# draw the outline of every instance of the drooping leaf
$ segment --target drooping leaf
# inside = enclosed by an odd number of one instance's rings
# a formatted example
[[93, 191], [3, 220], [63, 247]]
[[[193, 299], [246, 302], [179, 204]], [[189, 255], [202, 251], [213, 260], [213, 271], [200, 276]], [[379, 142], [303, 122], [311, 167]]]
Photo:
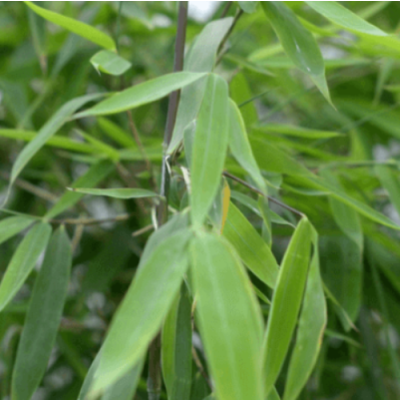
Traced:
[[305, 28], [297, 18], [293, 11], [282, 2], [269, 1], [267, 2], [261, 2], [264, 11], [279, 39], [285, 51], [292, 61], [299, 69], [308, 74], [313, 81], [330, 104], [331, 103], [329, 91], [325, 76], [325, 68], [323, 59], [319, 47], [311, 33]]
[[[231, 26], [233, 21], [233, 17], [229, 17], [210, 22], [207, 24], [199, 35], [195, 40], [185, 57], [184, 66], [184, 71], [199, 72], [211, 72], [214, 66], [217, 51], [223, 39]], [[174, 151], [182, 140], [185, 129], [198, 115], [206, 87], [207, 79], [203, 78], [184, 88], [181, 92], [180, 100], [174, 129], [171, 141], [167, 151], [169, 155]]]
[[217, 192], [223, 169], [228, 141], [228, 115], [229, 111], [228, 94], [228, 88], [225, 80], [214, 74], [210, 74], [207, 81], [207, 84], [196, 127], [192, 158], [191, 171], [191, 181], [192, 185], [191, 202], [191, 213], [194, 226], [198, 228], [203, 224], [204, 220]]
[[318, 237], [317, 233], [313, 228], [313, 240], [314, 250], [308, 274], [301, 313], [300, 315], [296, 340], [293, 352], [290, 361], [283, 400], [296, 400], [302, 389], [307, 382], [315, 364], [319, 353], [322, 342], [324, 330], [327, 320], [327, 313], [322, 280], [320, 275], [319, 266]]
[[38, 6], [32, 2], [28, 1], [24, 1], [25, 4], [32, 9], [35, 13], [39, 15], [45, 19], [70, 31], [76, 34], [85, 38], [90, 41], [99, 45], [100, 46], [111, 50], [116, 48], [114, 41], [111, 37], [88, 24], [82, 22], [51, 11], [44, 8]]
[[137, 188], [111, 188], [107, 189], [87, 188], [67, 188], [73, 192], [84, 194], [109, 197], [113, 198], [122, 199], [142, 198], [149, 197], [156, 197], [160, 196], [156, 193], [148, 190]]
[[199, 322], [208, 362], [215, 384], [217, 398], [221, 400], [250, 399], [259, 400], [263, 398], [262, 391], [261, 368], [261, 346], [262, 324], [260, 312], [249, 280], [239, 260], [231, 247], [223, 238], [207, 233], [199, 232], [191, 244], [192, 267], [194, 286], [196, 291]]
[[183, 276], [188, 265], [186, 246], [190, 236], [190, 232], [183, 230], [169, 237], [156, 247], [153, 252], [140, 263], [138, 271], [122, 303], [114, 316], [112, 323], [102, 349], [102, 354], [99, 367], [95, 375], [90, 394], [94, 395], [102, 392], [126, 374], [143, 356], [148, 346], [160, 327], [179, 289]]
[[180, 89], [188, 85], [205, 76], [205, 73], [179, 72], [167, 74], [136, 85], [117, 93], [101, 102], [89, 109], [76, 114], [74, 118], [79, 118], [91, 116], [108, 115], [123, 112], [158, 100], [166, 96], [173, 91]]
[[254, 180], [261, 191], [265, 194], [267, 194], [267, 190], [266, 185], [252, 152], [252, 149], [249, 142], [245, 126], [242, 116], [238, 107], [234, 101], [230, 100], [229, 105], [229, 146], [232, 153], [238, 162], [249, 174]]
[[[106, 160], [105, 161], [101, 161], [95, 164], [88, 169], [88, 171], [81, 176], [73, 183], [72, 188], [83, 186], [88, 187], [96, 185], [110, 173], [113, 167], [113, 165], [110, 161]], [[67, 209], [73, 207], [83, 196], [83, 194], [69, 191], [66, 191], [48, 212], [46, 213], [45, 218], [50, 219], [55, 217], [60, 214]]]
[[46, 223], [39, 223], [32, 227], [31, 229], [20, 243], [11, 260], [3, 277], [0, 286], [0, 312], [9, 303], [21, 287], [34, 267], [44, 249], [46, 248], [51, 232], [51, 226]]
[[131, 67], [131, 63], [112, 51], [107, 50], [103, 50], [98, 52], [91, 57], [90, 61], [94, 67], [97, 71], [116, 76], [120, 75], [127, 71]]
[[64, 227], [62, 225], [52, 236], [49, 242], [41, 269], [35, 283], [18, 348], [12, 383], [12, 397], [19, 400], [30, 400], [45, 374], [60, 322], [66, 296], [72, 259], [71, 247]]
[[273, 289], [278, 275], [278, 265], [270, 249], [251, 224], [235, 205], [232, 202], [229, 207], [228, 215], [223, 233], [238, 253], [246, 266], [262, 281], [267, 285]]
[[311, 227], [307, 219], [303, 218], [299, 223], [293, 235], [282, 262], [272, 300], [264, 343], [264, 361], [265, 393], [268, 394], [271, 390], [278, 376], [281, 369], [290, 344], [300, 308], [302, 302], [310, 260], [311, 240]]
[[357, 33], [362, 33], [377, 36], [387, 36], [387, 34], [351, 11], [347, 8], [335, 1], [326, 1], [322, 2], [316, 1], [305, 1], [309, 6], [332, 22], [350, 31]]
[[189, 400], [192, 380], [192, 338], [191, 315], [191, 304], [189, 294], [185, 285], [183, 283], [180, 294], [174, 303], [165, 321], [162, 333], [162, 369], [169, 399], [174, 400]]
[[9, 188], [11, 187], [22, 170], [31, 159], [60, 128], [63, 124], [67, 122], [70, 116], [78, 109], [88, 102], [103, 96], [103, 94], [90, 94], [73, 99], [65, 104], [47, 121], [39, 131], [33, 140], [26, 145], [18, 156], [12, 167]]
[[30, 226], [35, 220], [24, 216], [11, 216], [0, 221], [0, 244], [6, 241], [15, 235], [19, 233]]
[[249, 13], [253, 13], [256, 9], [259, 2], [257, 1], [238, 1], [240, 7], [244, 12]]

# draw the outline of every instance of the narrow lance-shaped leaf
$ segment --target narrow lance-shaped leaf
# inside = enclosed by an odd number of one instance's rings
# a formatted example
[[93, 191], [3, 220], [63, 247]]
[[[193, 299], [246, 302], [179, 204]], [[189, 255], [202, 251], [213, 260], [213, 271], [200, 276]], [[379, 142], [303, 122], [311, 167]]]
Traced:
[[85, 194], [89, 195], [102, 196], [120, 199], [142, 198], [155, 197], [160, 197], [157, 193], [148, 190], [137, 188], [112, 188], [108, 189], [86, 188], [67, 188], [73, 192]]
[[[97, 185], [103, 179], [110, 174], [114, 166], [112, 162], [108, 160], [104, 160], [97, 163], [93, 165], [81, 176], [73, 183], [72, 188], [80, 187], [85, 186], [86, 188]], [[72, 207], [82, 198], [84, 194], [68, 191], [67, 190], [47, 213], [46, 212], [45, 218], [50, 219], [55, 217], [67, 209]]]
[[311, 228], [307, 219], [303, 218], [299, 223], [294, 233], [283, 259], [273, 297], [267, 325], [267, 329], [264, 344], [264, 361], [265, 393], [268, 394], [271, 390], [278, 376], [284, 362], [294, 330], [297, 320], [299, 310], [301, 305], [309, 267], [311, 244]]
[[72, 256], [70, 243], [64, 227], [62, 225], [52, 236], [49, 242], [41, 269], [35, 283], [18, 348], [12, 383], [12, 398], [19, 400], [30, 400], [45, 374], [60, 322], [67, 292]]
[[327, 321], [327, 312], [322, 281], [319, 269], [318, 235], [313, 227], [313, 254], [307, 279], [302, 309], [300, 315], [295, 346], [290, 361], [283, 400], [293, 400], [297, 399], [299, 394], [306, 383], [310, 375], [317, 360], [321, 345], [325, 326]]
[[259, 2], [257, 1], [238, 1], [239, 5], [242, 10], [247, 13], [253, 13], [256, 9]]
[[400, 172], [398, 169], [394, 169], [388, 166], [382, 165], [376, 165], [374, 168], [375, 172], [378, 177], [384, 188], [388, 193], [391, 201], [393, 205], [396, 209], [400, 216]]
[[[74, 112], [88, 102], [103, 96], [103, 94], [90, 94], [73, 99], [65, 104], [49, 119], [39, 131], [35, 138], [25, 146], [17, 158], [12, 168], [8, 192], [22, 170], [31, 159], [62, 126]], [[3, 204], [8, 200], [6, 199]]]
[[228, 214], [223, 233], [236, 250], [246, 266], [262, 281], [272, 289], [275, 285], [278, 274], [278, 266], [274, 256], [270, 249], [252, 225], [234, 204], [230, 203]]
[[319, 130], [301, 127], [296, 126], [292, 125], [278, 124], [268, 124], [257, 127], [258, 130], [290, 136], [308, 139], [326, 139], [345, 135], [337, 132]]
[[123, 112], [158, 100], [166, 96], [170, 93], [186, 86], [205, 76], [204, 73], [178, 72], [167, 74], [136, 85], [117, 93], [101, 102], [89, 109], [76, 114], [74, 118], [80, 118], [89, 116], [108, 115]]
[[19, 245], [12, 258], [1, 281], [0, 288], [0, 312], [9, 303], [21, 287], [39, 259], [39, 257], [46, 247], [51, 233], [51, 226], [46, 223], [37, 223], [27, 234]]
[[31, 225], [35, 221], [33, 218], [29, 218], [24, 216], [11, 216], [0, 221], [0, 244], [6, 241], [15, 235], [19, 233]]
[[229, 105], [229, 146], [232, 153], [238, 162], [249, 174], [253, 179], [261, 191], [265, 194], [267, 193], [266, 185], [253, 154], [248, 138], [244, 122], [240, 110], [234, 101], [230, 100]]
[[[211, 72], [214, 66], [217, 51], [223, 39], [227, 33], [233, 21], [233, 17], [228, 17], [208, 23], [203, 29], [190, 48], [185, 57], [184, 66], [184, 70], [194, 72]], [[187, 126], [197, 117], [201, 104], [206, 86], [207, 79], [203, 78], [184, 88], [181, 93], [174, 130], [170, 144], [168, 148], [168, 154], [172, 153], [183, 139], [184, 131]]]
[[342, 5], [335, 1], [326, 1], [322, 2], [316, 1], [305, 1], [309, 6], [332, 22], [346, 29], [355, 33], [360, 33], [377, 36], [387, 36], [387, 34], [375, 26], [371, 24]]
[[228, 90], [227, 83], [220, 77], [214, 74], [210, 74], [208, 78], [207, 84], [196, 127], [192, 157], [191, 174], [192, 191], [191, 196], [191, 212], [193, 224], [197, 228], [202, 225], [217, 193], [220, 182], [225, 160], [228, 141]]
[[325, 68], [323, 59], [317, 43], [312, 35], [301, 23], [297, 18], [293, 11], [282, 2], [272, 1], [262, 1], [261, 4], [286, 53], [297, 67], [310, 76], [313, 81], [327, 100], [331, 103], [329, 91], [325, 76]]
[[115, 315], [106, 339], [103, 345], [100, 364], [95, 374], [92, 388], [90, 393], [94, 395], [103, 391], [127, 373], [143, 356], [147, 348], [159, 329], [178, 291], [188, 264], [186, 246], [190, 236], [190, 231], [183, 230], [169, 237], [156, 247], [152, 253], [140, 265], [137, 273], [123, 301]]
[[166, 386], [169, 400], [189, 400], [190, 396], [192, 379], [192, 338], [191, 315], [191, 305], [189, 293], [184, 283], [180, 294], [172, 307], [164, 324], [162, 335], [162, 367], [164, 379]]
[[114, 41], [111, 37], [88, 24], [82, 22], [65, 16], [46, 9], [38, 6], [32, 2], [28, 1], [24, 1], [25, 4], [32, 9], [35, 13], [39, 15], [45, 19], [93, 42], [104, 48], [112, 50], [116, 48]]
[[98, 72], [103, 72], [110, 75], [119, 76], [125, 72], [131, 67], [131, 63], [112, 51], [106, 50], [102, 50], [91, 57], [90, 62]]
[[259, 400], [263, 399], [262, 387], [261, 364], [262, 321], [259, 307], [251, 287], [251, 283], [241, 263], [233, 249], [223, 238], [209, 233], [199, 232], [192, 242], [191, 247], [193, 282], [196, 293], [200, 332], [204, 343], [208, 363], [215, 383], [216, 397], [220, 400], [239, 400], [248, 399]]

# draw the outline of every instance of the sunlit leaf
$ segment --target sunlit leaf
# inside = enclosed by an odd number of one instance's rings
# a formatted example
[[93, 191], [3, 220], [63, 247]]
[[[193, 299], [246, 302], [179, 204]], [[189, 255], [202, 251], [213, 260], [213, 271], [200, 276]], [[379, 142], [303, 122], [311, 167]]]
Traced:
[[205, 76], [205, 73], [178, 72], [161, 76], [145, 82], [141, 83], [117, 93], [101, 102], [89, 109], [76, 114], [74, 118], [79, 118], [91, 116], [104, 115], [108, 115], [123, 112], [158, 100], [166, 96], [173, 91], [180, 89], [188, 85]]
[[278, 273], [278, 265], [270, 249], [251, 224], [232, 202], [229, 207], [228, 215], [223, 233], [236, 250], [246, 266], [262, 281], [270, 287], [274, 288]]
[[293, 235], [282, 262], [272, 300], [271, 309], [269, 315], [266, 334], [264, 342], [264, 361], [265, 393], [269, 393], [275, 383], [283, 364], [294, 330], [302, 301], [305, 288], [310, 259], [311, 243], [311, 227], [307, 219], [302, 219], [299, 223]]
[[94, 67], [97, 71], [112, 75], [119, 76], [125, 72], [131, 67], [131, 63], [112, 51], [106, 50], [101, 50], [91, 57], [90, 61]]
[[188, 265], [186, 246], [190, 236], [189, 231], [181, 231], [167, 238], [159, 245], [154, 250], [139, 266], [139, 270], [124, 299], [114, 317], [107, 336], [102, 348], [102, 354], [99, 367], [95, 375], [91, 392], [93, 394], [102, 392], [128, 372], [143, 356], [147, 347], [159, 329], [179, 289], [183, 276]]
[[41, 269], [34, 286], [19, 345], [14, 369], [12, 385], [13, 398], [23, 400], [29, 400], [39, 385], [47, 368], [61, 318], [66, 296], [72, 259], [71, 247], [64, 227], [60, 227], [52, 236], [49, 242]]
[[256, 9], [259, 2], [257, 1], [238, 1], [240, 7], [244, 12], [249, 13], [253, 13]]
[[11, 216], [0, 221], [0, 244], [6, 241], [12, 237], [19, 233], [31, 225], [35, 220], [24, 216]]
[[94, 189], [88, 188], [69, 188], [69, 190], [79, 193], [98, 196], [102, 196], [121, 199], [141, 198], [148, 197], [155, 197], [159, 196], [158, 194], [148, 190], [137, 188], [120, 188], [100, 189], [92, 188]]
[[228, 94], [228, 88], [226, 82], [217, 75], [211, 74], [208, 79], [203, 101], [200, 110], [197, 123], [193, 148], [191, 171], [192, 192], [191, 195], [191, 212], [193, 224], [197, 227], [201, 226], [213, 201], [218, 189], [224, 164], [228, 142], [228, 115], [229, 111]]
[[46, 248], [51, 232], [51, 225], [44, 223], [38, 223], [30, 230], [19, 245], [12, 258], [1, 281], [0, 288], [0, 312], [9, 303], [21, 287], [37, 262], [41, 254]]
[[205, 233], [200, 233], [192, 240], [191, 247], [194, 286], [196, 291], [199, 324], [209, 365], [214, 378], [217, 398], [221, 400], [247, 399], [262, 400], [261, 363], [261, 348], [262, 320], [250, 282], [239, 260], [229, 245], [220, 237]]
[[29, 7], [36, 13], [45, 19], [64, 28], [97, 44], [102, 47], [109, 49], [115, 49], [116, 47], [114, 41], [111, 37], [88, 24], [82, 22], [51, 11], [44, 8], [38, 6], [32, 2], [28, 1], [23, 2]]

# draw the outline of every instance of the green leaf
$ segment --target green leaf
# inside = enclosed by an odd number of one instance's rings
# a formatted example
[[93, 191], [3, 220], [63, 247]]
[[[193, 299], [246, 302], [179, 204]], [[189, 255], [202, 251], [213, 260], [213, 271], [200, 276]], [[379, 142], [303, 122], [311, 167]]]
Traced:
[[13, 398], [20, 400], [30, 400], [40, 383], [45, 373], [60, 323], [68, 286], [70, 270], [72, 261], [72, 253], [70, 243], [64, 227], [62, 225], [52, 236], [48, 245], [43, 263], [34, 286], [19, 345], [13, 374], [12, 387]]
[[[233, 17], [228, 17], [208, 23], [203, 29], [190, 48], [185, 57], [184, 70], [194, 72], [211, 72], [214, 66], [217, 52], [221, 43], [231, 26], [233, 21]], [[181, 93], [174, 130], [170, 144], [167, 151], [169, 155], [175, 150], [182, 140], [185, 128], [197, 117], [202, 101], [207, 82], [205, 78], [197, 81], [183, 89]]]
[[6, 241], [12, 237], [19, 233], [31, 225], [35, 220], [31, 218], [23, 216], [11, 216], [0, 221], [0, 244]]
[[130, 68], [132, 64], [114, 52], [107, 50], [102, 50], [93, 55], [90, 60], [91, 63], [98, 72], [103, 72], [111, 75], [118, 76], [124, 73]]
[[108, 197], [120, 199], [142, 198], [149, 197], [160, 197], [157, 193], [147, 190], [138, 188], [118, 188], [102, 189], [92, 188], [94, 189], [86, 188], [67, 188], [74, 192], [91, 195]]
[[257, 127], [258, 130], [265, 132], [278, 133], [284, 135], [302, 138], [307, 139], [326, 139], [335, 137], [339, 136], [343, 136], [343, 134], [337, 132], [317, 130], [313, 129], [300, 127], [291, 125], [277, 124], [270, 124], [262, 126]]
[[[73, 183], [72, 188], [83, 186], [88, 187], [97, 185], [101, 181], [107, 176], [108, 176], [114, 167], [113, 163], [108, 160], [104, 160], [97, 163], [93, 165], [81, 176]], [[83, 194], [69, 191], [66, 191], [54, 205], [45, 215], [45, 219], [52, 219], [66, 210], [74, 206], [83, 196]]]
[[395, 170], [389, 166], [381, 165], [376, 165], [374, 168], [375, 172], [379, 179], [382, 185], [389, 195], [389, 197], [393, 205], [396, 209], [400, 216], [400, 182], [399, 177], [400, 173], [397, 169]]
[[214, 74], [210, 74], [207, 81], [207, 84], [196, 127], [192, 157], [191, 172], [191, 182], [192, 186], [191, 201], [191, 208], [192, 222], [197, 229], [202, 225], [217, 193], [220, 182], [225, 160], [228, 141], [228, 118], [229, 108], [228, 87], [226, 81]]
[[161, 99], [174, 91], [182, 88], [205, 76], [204, 73], [176, 72], [158, 77], [136, 85], [117, 93], [101, 102], [89, 109], [76, 114], [74, 117], [79, 118], [90, 116], [107, 115], [123, 112]]
[[337, 2], [333, 1], [326, 1], [322, 2], [318, 1], [305, 1], [309, 6], [317, 12], [336, 24], [354, 33], [360, 33], [377, 36], [387, 36], [387, 34], [378, 28], [363, 19]]
[[325, 71], [324, 62], [318, 45], [311, 33], [305, 28], [297, 18], [293, 11], [282, 2], [273, 1], [263, 2], [261, 4], [265, 13], [278, 37], [286, 53], [297, 67], [304, 72], [309, 75], [318, 88], [330, 104], [332, 104], [325, 76]]
[[186, 246], [191, 235], [186, 229], [167, 238], [160, 244], [140, 263], [137, 273], [122, 303], [115, 314], [107, 336], [102, 348], [102, 354], [100, 364], [94, 379], [93, 385], [90, 393], [94, 395], [102, 392], [119, 379], [142, 358], [149, 344], [160, 328], [178, 291], [188, 264]]
[[97, 122], [102, 131], [105, 133], [116, 142], [123, 146], [128, 148], [133, 147], [137, 147], [137, 146], [132, 136], [128, 135], [125, 130], [124, 130], [119, 126], [113, 122], [108, 119], [104, 118], [97, 118]]
[[11, 260], [2, 279], [0, 286], [0, 312], [8, 304], [19, 290], [34, 267], [40, 256], [46, 247], [51, 233], [51, 226], [46, 223], [39, 223], [31, 229], [20, 243]]
[[301, 391], [308, 379], [317, 360], [321, 345], [324, 331], [327, 321], [327, 313], [323, 287], [319, 269], [318, 236], [313, 228], [314, 234], [313, 242], [314, 250], [307, 279], [302, 308], [299, 320], [297, 336], [293, 352], [290, 361], [283, 400], [296, 400]]
[[191, 314], [191, 303], [189, 293], [184, 283], [180, 293], [169, 312], [163, 327], [162, 336], [162, 368], [164, 380], [166, 386], [169, 400], [189, 400], [190, 396], [192, 379], [192, 337]]
[[[86, 143], [82, 143], [71, 139], [67, 137], [55, 136], [46, 141], [45, 146], [50, 146], [67, 150], [75, 151], [79, 152], [92, 154], [97, 152], [97, 149], [93, 146]], [[17, 129], [0, 129], [0, 136], [14, 139], [26, 141], [30, 142], [37, 136], [36, 132]]]
[[259, 168], [252, 152], [252, 149], [249, 142], [243, 119], [239, 109], [234, 101], [230, 100], [229, 105], [229, 146], [232, 153], [238, 162], [249, 174], [254, 180], [261, 191], [265, 194], [267, 194], [267, 190], [265, 182], [260, 172]]
[[259, 2], [257, 1], [238, 1], [238, 3], [240, 7], [244, 12], [249, 13], [253, 13], [256, 9]]
[[221, 237], [199, 231], [191, 243], [193, 281], [196, 294], [200, 332], [202, 336], [208, 363], [215, 383], [216, 395], [219, 400], [235, 400], [250, 399], [259, 400], [263, 399], [262, 390], [261, 363], [262, 321], [259, 307], [249, 280], [240, 261], [231, 246]]
[[119, 161], [120, 154], [116, 149], [109, 145], [90, 135], [86, 133], [79, 129], [77, 129], [74, 131], [84, 138], [93, 145], [96, 149], [98, 154], [104, 155], [108, 157], [115, 162]]
[[[8, 192], [22, 170], [33, 157], [45, 144], [68, 120], [71, 115], [78, 109], [88, 102], [103, 96], [103, 94], [90, 94], [73, 99], [65, 104], [47, 121], [39, 131], [33, 140], [26, 145], [18, 156], [12, 167]], [[8, 194], [3, 204], [7, 201]]]
[[48, 10], [41, 7], [39, 7], [32, 2], [28, 1], [24, 1], [25, 4], [32, 9], [35, 13], [39, 15], [45, 19], [70, 31], [100, 46], [111, 50], [116, 48], [114, 41], [111, 37], [95, 28], [87, 24], [82, 22]]
[[278, 276], [278, 266], [274, 256], [270, 249], [251, 224], [234, 204], [230, 202], [228, 214], [223, 232], [223, 234], [229, 241], [238, 253], [246, 266], [262, 281], [267, 285], [272, 288], [274, 287]]
[[302, 219], [299, 223], [293, 235], [282, 262], [274, 292], [267, 325], [267, 329], [264, 344], [264, 361], [265, 393], [268, 394], [275, 383], [283, 364], [294, 331], [303, 297], [310, 260], [311, 240], [311, 226], [307, 219]]

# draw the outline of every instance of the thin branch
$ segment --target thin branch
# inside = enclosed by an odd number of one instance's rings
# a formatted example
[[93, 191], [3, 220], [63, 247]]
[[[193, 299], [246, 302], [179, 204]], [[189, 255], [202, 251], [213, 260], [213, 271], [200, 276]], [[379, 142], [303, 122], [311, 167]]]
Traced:
[[137, 237], [141, 235], [154, 229], [154, 226], [151, 224], [138, 230], [133, 232], [132, 235], [133, 237]]
[[137, 214], [135, 213], [130, 213], [128, 214], [123, 214], [108, 218], [102, 219], [90, 218], [60, 219], [62, 220], [54, 219], [50, 219], [49, 222], [52, 223], [58, 224], [75, 225], [93, 225], [106, 223], [113, 222], [118, 222], [127, 220]]
[[265, 196], [263, 192], [251, 185], [245, 181], [233, 175], [226, 171], [225, 172], [224, 170], [223, 175], [237, 182], [251, 190], [256, 193], [264, 197], [267, 197], [269, 201], [273, 202], [274, 203], [283, 208], [284, 208], [301, 217], [304, 217], [304, 214], [298, 210], [297, 210], [282, 202], [270, 196]]
[[225, 17], [226, 17], [227, 13], [228, 15], [229, 10], [233, 3], [233, 1], [228, 1], [225, 6], [222, 12], [220, 17], [221, 19]]

